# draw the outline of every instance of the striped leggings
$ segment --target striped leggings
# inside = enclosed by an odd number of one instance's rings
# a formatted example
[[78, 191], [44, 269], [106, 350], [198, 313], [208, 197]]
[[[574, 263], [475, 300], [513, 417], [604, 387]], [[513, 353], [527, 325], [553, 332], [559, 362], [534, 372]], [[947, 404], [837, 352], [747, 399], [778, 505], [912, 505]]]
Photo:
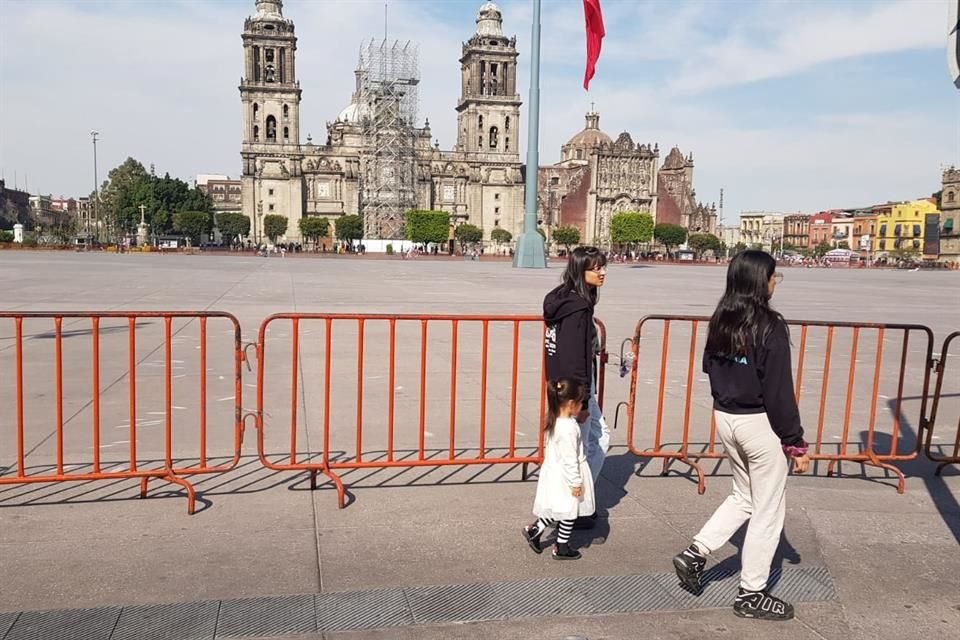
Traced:
[[571, 536], [574, 527], [575, 519], [571, 519], [558, 521], [544, 518], [539, 518], [536, 524], [537, 532], [539, 534], [548, 527], [558, 526], [556, 542], [560, 545], [568, 542]]

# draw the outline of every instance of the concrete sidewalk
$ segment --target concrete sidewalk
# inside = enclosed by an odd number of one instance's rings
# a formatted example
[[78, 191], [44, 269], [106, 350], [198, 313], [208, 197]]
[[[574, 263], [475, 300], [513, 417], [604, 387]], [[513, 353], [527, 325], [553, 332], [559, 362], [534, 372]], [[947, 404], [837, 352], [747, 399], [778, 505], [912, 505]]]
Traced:
[[[0, 586], [0, 638], [260, 638], [278, 636], [313, 638], [506, 638], [583, 636], [587, 638], [690, 637], [721, 635], [740, 638], [951, 638], [960, 628], [960, 476], [950, 470], [944, 478], [911, 478], [902, 497], [885, 477], [791, 477], [785, 534], [774, 565], [775, 591], [797, 603], [797, 621], [781, 625], [736, 619], [729, 608], [739, 567], [735, 545], [717, 552], [712, 582], [699, 599], [679, 590], [670, 572], [670, 557], [685, 544], [724, 495], [728, 477], [710, 477], [707, 495], [698, 496], [689, 477], [634, 475], [635, 459], [618, 449], [607, 461], [599, 488], [603, 516], [594, 531], [576, 533], [583, 560], [559, 563], [529, 551], [518, 530], [529, 518], [534, 482], [521, 482], [519, 469], [463, 470], [380, 472], [352, 480], [353, 505], [339, 511], [329, 485], [311, 492], [303, 474], [268, 473], [247, 462], [236, 471], [198, 483], [209, 506], [195, 517], [186, 516], [184, 498], [157, 486], [147, 500], [137, 500], [135, 482], [6, 488], [2, 491]], [[142, 606], [188, 602], [176, 608]]]

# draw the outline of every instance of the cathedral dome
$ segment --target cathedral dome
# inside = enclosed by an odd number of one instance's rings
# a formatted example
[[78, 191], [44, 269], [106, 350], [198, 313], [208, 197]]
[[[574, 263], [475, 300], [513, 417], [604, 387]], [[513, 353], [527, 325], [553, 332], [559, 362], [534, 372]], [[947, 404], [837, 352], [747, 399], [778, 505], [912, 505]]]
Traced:
[[337, 120], [354, 124], [358, 124], [365, 118], [370, 116], [370, 108], [366, 105], [362, 105], [355, 102], [353, 102], [342, 110], [338, 116]]
[[587, 161], [591, 149], [598, 146], [612, 143], [611, 137], [599, 129], [599, 114], [595, 112], [588, 112], [585, 117], [586, 121], [585, 128], [570, 139], [561, 149], [561, 158], [563, 162], [572, 161]]

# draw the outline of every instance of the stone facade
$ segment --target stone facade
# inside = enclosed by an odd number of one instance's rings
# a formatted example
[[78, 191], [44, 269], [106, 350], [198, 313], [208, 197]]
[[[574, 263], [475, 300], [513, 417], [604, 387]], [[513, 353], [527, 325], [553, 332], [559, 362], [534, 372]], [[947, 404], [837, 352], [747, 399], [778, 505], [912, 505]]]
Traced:
[[28, 192], [8, 188], [4, 180], [0, 178], [0, 230], [11, 230], [15, 224], [23, 224], [28, 229], [33, 229], [33, 221], [31, 217], [31, 211], [30, 196]]
[[[299, 221], [303, 216], [320, 215], [328, 217], [335, 226], [339, 216], [365, 213], [365, 205], [375, 197], [363, 188], [373, 178], [363, 172], [372, 170], [369, 136], [371, 107], [361, 101], [361, 71], [357, 71], [357, 89], [350, 104], [327, 127], [326, 144], [315, 145], [311, 137], [301, 146], [299, 112], [301, 90], [295, 73], [296, 41], [293, 21], [283, 16], [281, 0], [256, 0], [257, 13], [244, 23], [245, 74], [240, 87], [243, 110], [242, 179], [242, 211], [252, 219], [251, 235], [254, 242], [262, 242], [262, 216], [273, 213], [288, 216], [288, 231], [281, 241], [300, 242]], [[521, 103], [516, 86], [517, 40], [502, 34], [502, 14], [495, 4], [487, 1], [478, 12], [476, 33], [463, 45], [461, 60], [461, 95], [457, 105], [458, 135], [455, 150], [443, 151], [432, 143], [429, 121], [412, 131], [409, 203], [417, 208], [449, 211], [455, 224], [468, 222], [482, 228], [487, 239], [494, 228], [505, 228], [515, 236], [522, 230], [523, 204], [523, 180], [518, 150], [520, 132], [519, 111]], [[373, 219], [364, 219], [367, 238], [394, 239], [403, 231], [394, 225], [387, 232]]]
[[960, 262], [960, 169], [951, 167], [943, 172], [942, 179], [942, 192], [940, 202], [940, 237], [939, 262]]
[[677, 147], [673, 149], [663, 165], [659, 165], [659, 144], [635, 143], [628, 132], [621, 133], [615, 141], [599, 128], [599, 113], [592, 111], [585, 115], [585, 127], [561, 147], [561, 161], [554, 165], [540, 167], [538, 173], [538, 221], [550, 230], [557, 226], [574, 226], [579, 228], [582, 242], [608, 248], [610, 244], [610, 219], [619, 212], [648, 211], [657, 221], [682, 225], [694, 232], [716, 233], [716, 208], [696, 202], [693, 186], [693, 156], [684, 157]]

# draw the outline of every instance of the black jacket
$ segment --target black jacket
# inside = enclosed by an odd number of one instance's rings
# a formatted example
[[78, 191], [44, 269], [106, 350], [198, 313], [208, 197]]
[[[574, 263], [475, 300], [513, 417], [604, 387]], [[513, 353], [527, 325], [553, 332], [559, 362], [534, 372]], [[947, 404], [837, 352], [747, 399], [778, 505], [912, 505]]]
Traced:
[[543, 315], [546, 325], [545, 348], [546, 373], [548, 381], [566, 377], [581, 381], [586, 386], [588, 397], [594, 373], [594, 344], [597, 337], [593, 319], [594, 305], [576, 292], [561, 285], [551, 291], [545, 296], [543, 304]]
[[786, 324], [781, 320], [776, 323], [764, 343], [754, 348], [745, 356], [737, 358], [703, 351], [703, 370], [709, 377], [715, 409], [726, 413], [739, 414], [749, 414], [766, 413], [773, 429], [784, 446], [798, 446], [803, 444], [803, 430], [794, 392], [789, 336]]

